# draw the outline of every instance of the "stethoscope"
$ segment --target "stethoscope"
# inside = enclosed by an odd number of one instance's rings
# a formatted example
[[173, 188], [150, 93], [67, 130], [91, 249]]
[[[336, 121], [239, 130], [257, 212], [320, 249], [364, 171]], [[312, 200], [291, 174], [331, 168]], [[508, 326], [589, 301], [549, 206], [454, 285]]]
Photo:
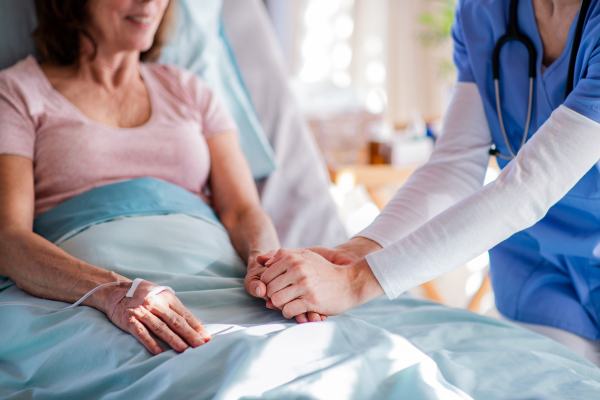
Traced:
[[[516, 157], [516, 153], [525, 145], [528, 136], [532, 110], [534, 80], [536, 77], [536, 68], [537, 54], [532, 41], [525, 35], [520, 32], [518, 21], [518, 0], [511, 0], [510, 7], [509, 21], [506, 33], [497, 42], [494, 48], [492, 64], [495, 92], [496, 106], [502, 134], [510, 155], [505, 155], [501, 153], [496, 149], [490, 150], [490, 154], [505, 159], [510, 160]], [[500, 102], [499, 77], [500, 79], [500, 52], [503, 45], [511, 41], [516, 41], [521, 43], [527, 48], [529, 59], [529, 99], [527, 116], [525, 128], [520, 147], [514, 152], [509, 142], [505, 128]], [[591, 1], [592, 0], [583, 0], [579, 14], [573, 45], [571, 52], [566, 88], [565, 98], [570, 94], [573, 89], [574, 74], [577, 55], [580, 46], [584, 24]]]

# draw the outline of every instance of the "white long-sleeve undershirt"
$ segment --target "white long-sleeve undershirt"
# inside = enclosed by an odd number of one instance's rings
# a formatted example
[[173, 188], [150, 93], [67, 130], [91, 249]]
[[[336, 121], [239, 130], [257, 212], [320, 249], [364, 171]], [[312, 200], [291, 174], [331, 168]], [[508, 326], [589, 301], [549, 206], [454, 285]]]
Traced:
[[560, 200], [600, 159], [600, 125], [564, 106], [560, 106], [503, 170], [497, 180], [481, 188], [488, 162], [488, 151], [492, 141], [481, 98], [476, 85], [471, 83], [459, 83], [456, 87], [445, 121], [442, 135], [429, 162], [419, 169], [397, 193], [373, 224], [357, 235], [371, 239], [382, 245], [384, 249], [366, 256], [366, 260], [389, 298], [394, 298], [408, 289], [428, 281], [462, 265], [516, 233], [531, 226], [544, 217], [550, 207]]

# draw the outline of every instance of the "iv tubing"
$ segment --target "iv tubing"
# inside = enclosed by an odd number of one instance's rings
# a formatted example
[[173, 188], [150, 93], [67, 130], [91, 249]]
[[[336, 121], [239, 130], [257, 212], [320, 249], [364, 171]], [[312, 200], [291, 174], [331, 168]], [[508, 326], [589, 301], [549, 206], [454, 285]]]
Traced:
[[103, 288], [111, 286], [118, 286], [121, 282], [108, 282], [110, 283], [103, 284], [93, 289], [85, 295], [75, 303], [71, 305], [61, 309], [52, 308], [40, 305], [34, 303], [20, 302], [10, 302], [0, 303], [0, 306], [18, 305], [27, 306], [32, 306], [44, 309], [53, 311], [54, 312], [58, 312], [68, 310], [76, 307], [84, 301], [90, 296], [97, 291]]

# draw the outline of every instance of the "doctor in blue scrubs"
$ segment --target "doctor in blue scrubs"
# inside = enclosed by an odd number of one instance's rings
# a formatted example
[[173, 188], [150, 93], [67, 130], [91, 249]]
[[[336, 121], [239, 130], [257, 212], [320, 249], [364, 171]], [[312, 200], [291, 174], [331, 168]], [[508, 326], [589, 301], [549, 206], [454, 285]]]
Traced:
[[[270, 267], [262, 276], [270, 306], [281, 309], [287, 318], [309, 311], [333, 316], [385, 293], [390, 298], [459, 266], [489, 249], [492, 277], [497, 307], [504, 317], [560, 341], [600, 366], [600, 158], [600, 0], [459, 0], [452, 32], [458, 80], [441, 135], [431, 159], [410, 178], [371, 226], [338, 248], [282, 249], [261, 259]], [[495, 155], [503, 172], [495, 182], [482, 186], [489, 155]]]

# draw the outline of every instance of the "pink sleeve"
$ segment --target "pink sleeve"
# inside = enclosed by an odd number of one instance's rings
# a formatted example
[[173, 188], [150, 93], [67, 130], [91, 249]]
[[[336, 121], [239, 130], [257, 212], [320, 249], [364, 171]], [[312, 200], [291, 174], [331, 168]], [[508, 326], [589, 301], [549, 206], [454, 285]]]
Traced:
[[194, 97], [201, 113], [202, 121], [203, 133], [206, 139], [214, 136], [220, 133], [231, 131], [239, 131], [236, 124], [230, 113], [221, 101], [217, 97], [211, 89], [200, 79], [196, 78], [196, 85], [194, 85]]
[[0, 81], [0, 154], [12, 154], [24, 156], [33, 160], [34, 159], [35, 139], [36, 136], [34, 123], [28, 115], [26, 107], [22, 99], [11, 92], [4, 83]]

